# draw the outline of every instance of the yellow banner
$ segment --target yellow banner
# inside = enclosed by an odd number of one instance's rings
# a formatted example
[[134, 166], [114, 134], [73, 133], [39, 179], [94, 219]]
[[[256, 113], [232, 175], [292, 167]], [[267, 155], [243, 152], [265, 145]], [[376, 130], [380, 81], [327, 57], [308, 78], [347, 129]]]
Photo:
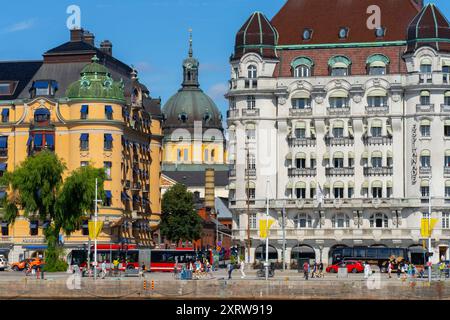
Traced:
[[434, 228], [438, 222], [439, 219], [435, 218], [431, 218], [431, 226], [429, 226], [429, 219], [427, 218], [422, 218], [421, 223], [421, 237], [423, 238], [427, 238], [431, 237], [432, 232], [434, 229]]
[[260, 233], [260, 238], [264, 238], [264, 239], [268, 237], [268, 231], [275, 221], [270, 219], [267, 221], [266, 219], [262, 219], [259, 221]]
[[88, 224], [89, 234], [89, 238], [92, 240], [97, 239], [103, 227], [103, 222], [98, 220], [96, 224], [94, 221], [89, 221]]

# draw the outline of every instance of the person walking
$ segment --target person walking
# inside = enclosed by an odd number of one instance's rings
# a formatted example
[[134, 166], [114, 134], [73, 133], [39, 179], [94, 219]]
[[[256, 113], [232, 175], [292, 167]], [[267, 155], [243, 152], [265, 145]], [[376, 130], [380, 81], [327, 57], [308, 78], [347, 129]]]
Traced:
[[311, 275], [311, 278], [314, 278], [316, 276], [317, 270], [317, 264], [315, 260], [313, 263]]
[[309, 274], [309, 269], [310, 267], [308, 262], [306, 260], [303, 265], [304, 279], [307, 280], [308, 280]]
[[445, 262], [444, 261], [440, 261], [442, 262], [439, 265], [439, 279], [441, 279], [441, 278], [444, 273], [446, 266]]
[[232, 278], [233, 264], [230, 263], [232, 262], [228, 263], [227, 267], [228, 275], [228, 279], [231, 280]]
[[364, 264], [364, 278], [367, 279], [368, 279], [371, 273], [372, 273], [370, 263], [369, 265], [367, 261]]
[[103, 279], [105, 278], [107, 273], [106, 268], [106, 260], [103, 260], [102, 264], [101, 265], [101, 278]]
[[245, 261], [243, 260], [242, 259], [240, 263], [241, 279], [244, 279], [246, 276], [245, 271], [244, 273], [245, 265]]
[[397, 278], [400, 279], [401, 275], [402, 268], [402, 264], [400, 262], [398, 263], [397, 264]]
[[392, 267], [393, 269], [392, 264], [392, 262], [389, 261], [388, 264], [388, 274], [389, 278], [392, 278], [391, 273], [392, 275]]

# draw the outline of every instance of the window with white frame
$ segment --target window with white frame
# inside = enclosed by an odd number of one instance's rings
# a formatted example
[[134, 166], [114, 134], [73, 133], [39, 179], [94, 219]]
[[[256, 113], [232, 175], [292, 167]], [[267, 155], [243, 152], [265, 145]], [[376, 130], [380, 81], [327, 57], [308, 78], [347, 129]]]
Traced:
[[333, 137], [338, 138], [342, 138], [344, 135], [344, 129], [342, 128], [333, 128]]
[[295, 137], [301, 139], [306, 137], [306, 129], [304, 128], [296, 128], [295, 131]]
[[349, 107], [349, 99], [346, 97], [330, 97], [329, 100], [330, 108], [340, 109]]
[[431, 102], [430, 93], [429, 91], [422, 91], [420, 97], [420, 104], [423, 105], [430, 105]]
[[339, 214], [335, 214], [332, 218], [332, 227], [335, 228], [349, 228], [350, 226], [350, 220], [348, 216], [346, 214], [342, 213], [337, 213]]
[[431, 166], [431, 159], [429, 155], [422, 155], [420, 158], [421, 167], [428, 168]]
[[253, 65], [250, 65], [248, 68], [248, 77], [249, 79], [253, 79], [257, 78], [257, 67]]
[[450, 229], [450, 213], [448, 212], [443, 212], [442, 215], [442, 229]]
[[246, 135], [249, 140], [255, 140], [256, 136], [256, 130], [254, 129], [246, 129]]
[[373, 228], [388, 228], [388, 219], [387, 215], [380, 213], [376, 213], [370, 217], [370, 227]]
[[256, 105], [256, 101], [255, 96], [247, 96], [247, 109], [251, 110], [255, 109]]
[[382, 135], [382, 128], [379, 126], [372, 126], [371, 129], [371, 136], [374, 137], [381, 137]]
[[385, 96], [370, 96], [367, 98], [368, 102], [368, 106], [371, 107], [382, 107], [387, 106], [387, 97]]
[[299, 229], [304, 228], [312, 228], [312, 220], [310, 215], [303, 213], [298, 213], [294, 218], [294, 222], [295, 228]]
[[309, 109], [311, 106], [311, 99], [307, 98], [293, 98], [292, 101], [292, 105], [293, 109]]
[[299, 78], [310, 77], [311, 75], [311, 68], [306, 65], [298, 65], [294, 70], [294, 76], [295, 78]]
[[372, 157], [371, 159], [372, 167], [377, 168], [381, 168], [382, 166], [382, 157], [378, 157], [378, 156], [376, 157]]
[[421, 136], [424, 137], [430, 137], [431, 131], [431, 126], [427, 124], [422, 124], [420, 127]]
[[250, 229], [256, 229], [257, 227], [257, 215], [256, 213], [252, 213], [249, 215]]

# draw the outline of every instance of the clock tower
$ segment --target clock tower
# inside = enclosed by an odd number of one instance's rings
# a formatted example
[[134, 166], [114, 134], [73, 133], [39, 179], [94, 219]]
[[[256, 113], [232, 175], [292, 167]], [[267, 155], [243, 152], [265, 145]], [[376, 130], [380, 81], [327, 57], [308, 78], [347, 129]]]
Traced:
[[190, 38], [189, 43], [190, 41], [189, 50], [189, 57], [183, 61], [183, 82], [182, 84], [183, 88], [190, 87], [198, 88], [199, 86], [198, 74], [199, 72], [199, 61], [193, 57], [193, 47], [192, 42], [193, 44], [192, 35], [192, 30], [190, 30]]

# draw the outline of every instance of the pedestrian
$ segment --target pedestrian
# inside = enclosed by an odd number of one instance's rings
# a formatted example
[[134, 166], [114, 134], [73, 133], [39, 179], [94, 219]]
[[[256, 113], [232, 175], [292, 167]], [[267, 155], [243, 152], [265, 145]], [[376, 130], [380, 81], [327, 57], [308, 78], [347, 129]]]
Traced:
[[397, 264], [397, 278], [400, 279], [402, 268], [402, 266], [400, 262], [398, 263]]
[[392, 262], [389, 261], [388, 264], [388, 274], [389, 278], [392, 278], [391, 273], [392, 275], [392, 271], [393, 265], [392, 267]]
[[101, 265], [101, 278], [103, 279], [105, 278], [107, 273], [106, 268], [106, 261], [104, 260]]
[[230, 279], [231, 281], [232, 277], [233, 265], [230, 263], [232, 262], [228, 263], [227, 269], [228, 271], [228, 279]]
[[318, 269], [319, 269], [319, 273], [320, 277], [323, 277], [324, 276], [323, 271], [323, 265], [322, 260], [319, 264]]
[[316, 261], [314, 261], [312, 267], [311, 278], [314, 278], [316, 275], [317, 269], [317, 265]]
[[371, 273], [372, 273], [370, 263], [369, 265], [367, 261], [364, 264], [364, 278], [367, 279], [368, 279]]
[[240, 263], [241, 279], [244, 279], [246, 276], [245, 271], [244, 273], [245, 265], [245, 261], [243, 260], [242, 259]]
[[309, 264], [306, 260], [303, 265], [304, 277], [305, 280], [308, 280], [309, 272], [310, 265]]
[[446, 267], [446, 265], [444, 261], [441, 261], [440, 265], [439, 263], [439, 278], [440, 280], [442, 276], [444, 273], [444, 271]]

